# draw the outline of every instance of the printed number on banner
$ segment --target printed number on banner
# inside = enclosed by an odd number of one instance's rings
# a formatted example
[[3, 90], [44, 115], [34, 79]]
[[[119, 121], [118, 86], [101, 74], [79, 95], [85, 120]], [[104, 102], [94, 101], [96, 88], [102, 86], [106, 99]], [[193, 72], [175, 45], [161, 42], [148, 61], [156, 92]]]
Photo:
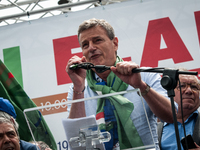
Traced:
[[57, 143], [59, 147], [59, 149], [57, 150], [64, 150], [62, 149], [67, 150], [68, 150], [68, 143], [65, 139], [62, 143], [60, 142]]

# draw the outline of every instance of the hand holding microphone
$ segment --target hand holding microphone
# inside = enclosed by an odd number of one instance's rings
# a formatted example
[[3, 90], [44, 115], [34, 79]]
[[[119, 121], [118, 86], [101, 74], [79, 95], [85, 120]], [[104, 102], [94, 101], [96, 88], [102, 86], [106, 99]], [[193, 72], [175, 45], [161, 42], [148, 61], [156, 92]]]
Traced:
[[[84, 69], [88, 70], [94, 68], [95, 68], [95, 70], [99, 73], [101, 73], [107, 70], [111, 70], [110, 69], [111, 66], [100, 65], [96, 65], [96, 66], [91, 63], [85, 62], [87, 63], [75, 64], [71, 65], [69, 68], [69, 69], [74, 70], [81, 68]], [[145, 72], [157, 72], [161, 73], [164, 72], [160, 70], [160, 69], [165, 69], [163, 68], [155, 68], [143, 69], [139, 68], [135, 68], [131, 71], [134, 73]], [[155, 71], [157, 70], [154, 69], [159, 69], [159, 70]]]
[[[80, 68], [88, 70], [94, 68], [95, 68], [96, 72], [101, 73], [107, 70], [111, 70], [110, 69], [111, 66], [100, 65], [96, 65], [96, 66], [91, 63], [85, 62], [87, 63], [75, 64], [71, 65], [69, 68], [73, 70]], [[161, 68], [155, 67], [157, 68], [146, 68], [144, 69], [140, 68], [136, 68], [132, 69], [133, 74], [134, 73], [145, 72], [147, 72], [162, 73], [163, 73], [163, 72], [165, 68]], [[197, 75], [198, 73], [198, 72], [182, 71], [178, 71], [178, 74], [186, 74]]]
[[107, 70], [110, 70], [110, 67], [109, 66], [101, 65], [97, 65], [95, 66], [91, 63], [89, 63], [85, 62], [87, 63], [75, 64], [71, 65], [69, 68], [72, 70], [79, 69], [80, 68], [88, 70], [94, 68], [95, 68], [95, 69], [97, 73], [101, 73]]

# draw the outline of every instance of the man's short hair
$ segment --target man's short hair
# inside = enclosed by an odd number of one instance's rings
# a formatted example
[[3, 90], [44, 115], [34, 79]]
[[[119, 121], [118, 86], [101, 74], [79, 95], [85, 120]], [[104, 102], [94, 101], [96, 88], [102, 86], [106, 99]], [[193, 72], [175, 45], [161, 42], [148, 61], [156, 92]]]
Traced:
[[[181, 71], [189, 71], [189, 70], [183, 67], [179, 67], [178, 70]], [[196, 75], [194, 75], [198, 82], [196, 83], [200, 84], [200, 81]], [[183, 74], [178, 74], [181, 75]]]
[[81, 24], [80, 25], [78, 31], [78, 39], [79, 41], [79, 37], [81, 33], [82, 31], [83, 33], [83, 31], [93, 27], [99, 26], [103, 28], [106, 32], [108, 37], [109, 37], [110, 40], [113, 40], [115, 36], [114, 30], [112, 26], [106, 21], [102, 19], [101, 19], [91, 18], [93, 19], [86, 20]]
[[50, 148], [46, 143], [42, 141], [40, 141], [36, 142], [40, 145], [41, 150], [45, 150], [46, 148]]
[[0, 112], [0, 124], [4, 123], [8, 123], [13, 125], [17, 134], [18, 138], [19, 136], [18, 130], [19, 126], [18, 124], [12, 116], [5, 112], [1, 111]]

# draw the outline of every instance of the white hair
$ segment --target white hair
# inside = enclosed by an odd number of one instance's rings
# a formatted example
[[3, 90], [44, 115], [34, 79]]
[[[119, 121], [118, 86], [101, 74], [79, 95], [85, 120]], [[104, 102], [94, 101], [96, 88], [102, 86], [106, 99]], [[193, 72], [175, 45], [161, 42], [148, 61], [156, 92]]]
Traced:
[[13, 127], [14, 127], [18, 137], [19, 137], [18, 129], [19, 127], [18, 123], [16, 121], [12, 116], [5, 112], [1, 111], [0, 112], [0, 124], [4, 123], [8, 123], [13, 125]]

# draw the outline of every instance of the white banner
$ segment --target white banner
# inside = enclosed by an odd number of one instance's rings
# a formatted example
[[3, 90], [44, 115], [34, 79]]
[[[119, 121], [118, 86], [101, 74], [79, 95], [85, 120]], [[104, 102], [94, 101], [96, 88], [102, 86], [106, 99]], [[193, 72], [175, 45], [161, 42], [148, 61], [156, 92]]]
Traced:
[[[79, 24], [88, 19], [92, 18], [105, 19], [114, 27], [116, 35], [119, 39], [119, 44], [118, 55], [127, 60], [131, 60], [142, 66], [161, 67], [184, 67], [190, 70], [200, 71], [200, 0], [142, 0], [144, 1], [135, 0], [98, 7], [90, 9], [42, 19], [5, 26], [0, 27], [0, 59], [3, 60], [8, 56], [8, 50], [13, 50], [10, 48], [17, 48], [20, 55], [19, 61], [21, 62], [21, 70], [17, 70], [22, 73], [23, 86], [25, 90], [38, 106], [42, 106], [66, 101], [67, 91], [71, 82], [65, 70], [65, 67], [70, 57], [75, 54], [81, 56], [81, 50], [78, 43], [77, 36], [77, 31]], [[43, 114], [48, 121], [54, 120], [53, 118], [59, 119], [67, 115], [65, 106], [61, 111], [53, 110], [43, 110]], [[56, 134], [56, 139], [59, 137], [58, 143], [66, 138]], [[12, 61], [15, 55], [7, 58], [7, 62]], [[60, 128], [58, 124], [58, 129]]]

